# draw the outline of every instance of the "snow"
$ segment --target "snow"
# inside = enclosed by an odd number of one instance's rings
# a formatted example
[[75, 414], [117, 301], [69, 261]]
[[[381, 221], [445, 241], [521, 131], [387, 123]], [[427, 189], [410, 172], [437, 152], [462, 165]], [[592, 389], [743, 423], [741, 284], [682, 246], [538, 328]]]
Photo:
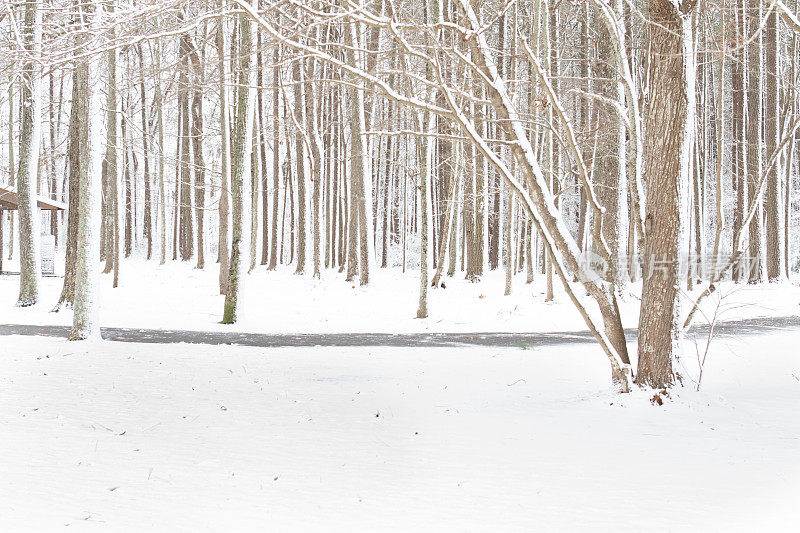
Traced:
[[[545, 302], [545, 279], [540, 274], [532, 285], [525, 285], [525, 273], [515, 276], [512, 296], [504, 296], [504, 271], [490, 271], [479, 284], [467, 282], [462, 277], [444, 279], [446, 289], [429, 289], [429, 319], [415, 319], [420, 288], [418, 270], [374, 269], [371, 274], [371, 284], [366, 287], [344, 281], [344, 275], [330, 270], [323, 271], [321, 280], [295, 275], [293, 267], [283, 266], [273, 273], [260, 266], [246, 277], [247, 295], [241, 302], [240, 319], [233, 327], [220, 324], [225, 297], [218, 295], [218, 267], [212, 263], [206, 270], [196, 270], [191, 263], [172, 262], [160, 267], [156, 262], [129, 258], [121, 263], [120, 288], [112, 289], [110, 275], [102, 275], [99, 288], [100, 322], [103, 327], [124, 327], [272, 333], [331, 333], [354, 332], [406, 333], [411, 332], [538, 332], [585, 331], [586, 326], [556, 279], [556, 302]], [[764, 316], [795, 316], [800, 309], [800, 288], [790, 284], [738, 285], [723, 283], [717, 293], [705, 301], [703, 310], [710, 317], [721, 295], [722, 320]], [[63, 278], [44, 278], [41, 287], [41, 299], [37, 306], [21, 309], [13, 307], [18, 290], [19, 277], [0, 275], [0, 323], [72, 325], [71, 311], [50, 312], [60, 295]], [[638, 323], [640, 283], [631, 286], [631, 291], [620, 304], [625, 327], [635, 328]], [[701, 325], [705, 320], [699, 313], [694, 322]], [[56, 266], [63, 269], [63, 259]], [[684, 305], [685, 312], [692, 306]]]
[[659, 408], [648, 401], [653, 392], [611, 393], [607, 363], [591, 344], [540, 349], [262, 348], [124, 344], [101, 341], [74, 342], [36, 337], [3, 338], [4, 371], [0, 376], [0, 457], [0, 529], [48, 531], [67, 525], [82, 531], [235, 531], [239, 530], [396, 531], [642, 531], [656, 526], [664, 531], [796, 531], [800, 493], [800, 361], [795, 357], [800, 331], [749, 337], [719, 337], [712, 345], [702, 391], [680, 388]]
[[[595, 343], [535, 348], [253, 348], [233, 346], [131, 344], [92, 340], [76, 343], [54, 338], [5, 336], [0, 341], [4, 370], [0, 375], [0, 531], [51, 530], [68, 525], [79, 530], [139, 531], [301, 530], [350, 531], [639, 531], [655, 524], [667, 531], [794, 531], [800, 516], [800, 361], [796, 354], [800, 331], [768, 331], [758, 336], [718, 336], [712, 341], [699, 393], [694, 388], [699, 371], [694, 344], [688, 339], [677, 369], [686, 381], [660, 407], [650, 403], [654, 391], [614, 394], [607, 360]], [[504, 271], [489, 272], [479, 284], [445, 277], [446, 289], [430, 289], [431, 318], [416, 320], [419, 272], [376, 268], [369, 287], [343, 281], [343, 276], [326, 269], [321, 280], [295, 275], [289, 266], [270, 273], [260, 266], [249, 275], [239, 324], [220, 325], [224, 298], [218, 294], [216, 267], [198, 270], [187, 262], [123, 261], [119, 288], [111, 289], [111, 276], [101, 276], [98, 299], [102, 326], [278, 333], [371, 332], [561, 332], [586, 330], [559, 285], [555, 302], [544, 302], [544, 276], [526, 286], [524, 273], [515, 277], [512, 296], [503, 296]], [[800, 289], [790, 284], [723, 285], [703, 306], [708, 317], [718, 310], [722, 320], [761, 316], [796, 316]], [[0, 275], [0, 323], [70, 325], [72, 311], [50, 312], [60, 293], [62, 278], [43, 278], [40, 304], [24, 309], [14, 307], [19, 277]], [[625, 327], [636, 327], [640, 285], [633, 285], [621, 304]]]

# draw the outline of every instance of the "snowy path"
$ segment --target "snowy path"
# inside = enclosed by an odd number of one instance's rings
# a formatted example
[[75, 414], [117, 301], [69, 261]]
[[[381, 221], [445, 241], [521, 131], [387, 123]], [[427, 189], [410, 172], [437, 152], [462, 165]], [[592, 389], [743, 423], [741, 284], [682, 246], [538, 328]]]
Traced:
[[[215, 332], [130, 328], [103, 328], [102, 333], [105, 340], [121, 342], [171, 344], [179, 343], [217, 345], [235, 345], [257, 347], [334, 347], [338, 346], [357, 347], [383, 346], [388, 347], [449, 347], [472, 346], [515, 347], [539, 347], [594, 342], [593, 336], [587, 331], [535, 333], [507, 333], [487, 332], [465, 333], [411, 333], [397, 334], [375, 333], [318, 333], [296, 334], [267, 334], [232, 332]], [[764, 317], [720, 322], [715, 325], [715, 335], [727, 336], [738, 335], [751, 335], [800, 328], [800, 316]], [[66, 338], [70, 330], [69, 326], [60, 326], [13, 324], [0, 324], [0, 336], [10, 335], [40, 336]], [[690, 329], [690, 333], [699, 336], [707, 335], [709, 325], [699, 324]], [[626, 336], [630, 342], [635, 341], [637, 334], [636, 329], [626, 329]]]

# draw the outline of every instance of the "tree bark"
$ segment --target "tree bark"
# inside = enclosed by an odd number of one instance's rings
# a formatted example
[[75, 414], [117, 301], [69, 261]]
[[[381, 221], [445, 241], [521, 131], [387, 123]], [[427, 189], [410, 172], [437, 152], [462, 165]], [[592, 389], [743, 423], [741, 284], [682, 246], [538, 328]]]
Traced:
[[[431, 224], [431, 206], [430, 185], [432, 178], [433, 156], [433, 137], [423, 137], [418, 144], [418, 157], [420, 161], [420, 176], [422, 182], [419, 186], [420, 195], [419, 226], [421, 243], [420, 248], [420, 291], [416, 318], [427, 318], [429, 313], [428, 302], [428, 271], [430, 267], [429, 255]], [[427, 120], [420, 117], [419, 123], [427, 122], [427, 131], [434, 131], [435, 125], [435, 117], [430, 113]]]
[[[307, 241], [306, 242], [307, 226], [306, 203], [306, 181], [304, 148], [303, 134], [298, 130], [295, 134], [295, 159], [297, 183], [297, 220], [298, 224], [297, 241], [297, 261], [296, 274], [303, 274], [305, 270]], [[294, 101], [294, 112], [297, 116], [296, 120], [299, 124], [303, 124], [303, 100], [302, 71], [299, 57], [293, 63]]]
[[156, 69], [155, 90], [157, 131], [159, 148], [158, 155], [159, 216], [160, 226], [160, 264], [165, 265], [167, 244], [166, 191], [164, 175], [165, 169], [164, 140], [163, 117], [163, 107], [161, 91], [161, 67], [160, 56], [161, 48], [157, 40], [155, 53], [156, 59]]
[[761, 54], [759, 24], [760, 0], [748, 0], [747, 25], [748, 31], [746, 35], [751, 36], [756, 36], [747, 47], [747, 71], [748, 75], [746, 96], [747, 115], [745, 135], [746, 139], [746, 159], [748, 198], [748, 206], [759, 203], [758, 212], [751, 220], [749, 226], [749, 254], [750, 263], [748, 267], [749, 274], [748, 282], [752, 284], [762, 281], [762, 253], [761, 248], [762, 226], [762, 201], [758, 193], [757, 187], [763, 168], [761, 145], [761, 99], [762, 95], [761, 86]]
[[[85, 164], [81, 169], [79, 184], [80, 207], [78, 219], [76, 265], [76, 288], [72, 329], [69, 336], [70, 340], [80, 340], [100, 336], [98, 297], [99, 266], [98, 262], [101, 218], [100, 214], [102, 161], [103, 157], [102, 146], [99, 140], [103, 138], [103, 94], [98, 88], [99, 58], [89, 59], [87, 84], [84, 96], [89, 102], [87, 111], [88, 119], [86, 126], [88, 131], [88, 142], [82, 145], [83, 150], [80, 155]], [[97, 34], [102, 16], [103, 5], [99, 0], [94, 0], [93, 32]]]
[[[240, 304], [249, 253], [250, 239], [250, 218], [245, 209], [245, 201], [250, 199], [249, 181], [251, 158], [255, 101], [255, 79], [251, 56], [252, 48], [252, 25], [247, 14], [241, 13], [239, 17], [239, 56], [237, 68], [236, 107], [236, 115], [233, 135], [232, 170], [231, 176], [232, 202], [232, 249], [228, 279], [229, 285], [225, 301], [222, 323], [231, 324], [238, 320]], [[253, 9], [257, 8], [257, 0], [252, 0]]]
[[261, 243], [261, 254], [260, 265], [267, 265], [269, 258], [269, 209], [268, 211], [269, 200], [268, 173], [266, 151], [267, 147], [266, 134], [266, 125], [264, 117], [263, 92], [262, 86], [263, 80], [263, 61], [261, 49], [262, 43], [261, 32], [257, 32], [257, 41], [258, 45], [256, 54], [258, 67], [257, 72], [257, 82], [259, 89], [257, 92], [257, 112], [259, 128], [259, 140], [258, 144], [261, 161], [261, 173], [260, 177], [261, 197], [262, 208], [261, 213], [262, 238]]
[[178, 81], [178, 103], [181, 115], [180, 124], [181, 133], [179, 137], [180, 151], [180, 196], [181, 200], [178, 207], [179, 213], [179, 251], [182, 261], [189, 261], [193, 256], [194, 241], [191, 202], [191, 192], [190, 139], [191, 135], [190, 124], [189, 97], [189, 73], [190, 36], [185, 33], [180, 36], [179, 45], [180, 61]]
[[[603, 235], [608, 245], [611, 258], [606, 278], [620, 289], [626, 285], [629, 279], [627, 269], [628, 196], [625, 139], [625, 127], [617, 111], [608, 104], [598, 104], [600, 130], [594, 163], [596, 180], [598, 184], [598, 198], [605, 211], [603, 215]], [[595, 18], [598, 57], [594, 90], [610, 102], [624, 101], [624, 94], [621, 88], [616, 70], [616, 53], [614, 49], [614, 38], [610, 33], [601, 13], [597, 11]]]
[[[746, 81], [745, 56], [743, 47], [736, 47], [733, 53], [731, 81], [733, 104], [732, 129], [733, 145], [732, 150], [733, 176], [732, 181], [736, 196], [733, 217], [733, 234], [738, 235], [742, 230], [744, 214], [747, 210], [746, 149], [745, 131], [746, 95], [745, 89]], [[735, 42], [741, 42], [746, 32], [746, 0], [739, 0], [735, 5]], [[744, 276], [743, 266], [741, 260], [732, 270], [732, 277], [734, 281], [741, 281]]]
[[[763, 72], [765, 93], [763, 118], [764, 136], [766, 154], [770, 157], [777, 147], [779, 136], [778, 78], [779, 70], [778, 49], [779, 45], [778, 14], [773, 10], [767, 19], [764, 42], [766, 67]], [[768, 172], [764, 202], [764, 208], [766, 212], [765, 231], [766, 240], [765, 253], [766, 257], [767, 277], [770, 282], [775, 282], [783, 279], [783, 267], [782, 240], [779, 191], [779, 165], [773, 165]]]
[[694, 117], [693, 108], [694, 88], [690, 73], [694, 67], [692, 59], [691, 12], [694, 6], [691, 0], [683, 4], [684, 12], [680, 12], [670, 0], [649, 0], [650, 32], [650, 105], [645, 141], [645, 174], [647, 181], [644, 260], [647, 264], [640, 309], [637, 383], [657, 388], [670, 386], [674, 383], [673, 364], [680, 353], [680, 282], [678, 278], [686, 189], [689, 182], [687, 157]]
[[[53, 311], [59, 311], [62, 306], [72, 307], [74, 302], [75, 286], [75, 269], [77, 250], [77, 237], [79, 202], [79, 193], [78, 188], [84, 168], [87, 163], [80, 155], [88, 152], [88, 99], [90, 87], [88, 87], [89, 65], [85, 59], [77, 62], [73, 70], [72, 79], [72, 100], [68, 130], [68, 208], [65, 271], [63, 288], [58, 302]], [[78, 12], [83, 10], [83, 0], [75, 0], [75, 7]]]
[[143, 155], [144, 204], [143, 235], [147, 244], [146, 256], [149, 261], [152, 257], [153, 244], [152, 203], [151, 181], [149, 164], [150, 156], [150, 135], [146, 113], [146, 95], [144, 71], [144, 58], [141, 43], [136, 46], [140, 62], [140, 89]]
[[273, 68], [273, 84], [274, 84], [272, 96], [273, 100], [273, 166], [272, 170], [273, 186], [272, 218], [269, 269], [272, 270], [276, 269], [278, 261], [278, 216], [280, 173], [280, 100], [279, 95], [281, 83], [280, 69], [279, 65], [280, 59], [280, 48], [276, 44], [273, 54], [273, 58], [275, 65]]
[[39, 60], [42, 50], [42, 11], [39, 5], [41, 0], [26, 0], [23, 27], [23, 35], [26, 59], [22, 72], [22, 85], [21, 126], [17, 186], [19, 202], [20, 288], [17, 306], [22, 307], [35, 305], [38, 301], [41, 275], [40, 232], [40, 217], [36, 195], [39, 172], [39, 162], [41, 139], [42, 84]]
[[[367, 162], [367, 157], [362, 136], [365, 129], [365, 116], [364, 93], [358, 88], [350, 88], [351, 104], [349, 122], [351, 134], [351, 197], [354, 202], [350, 207], [357, 217], [358, 237], [358, 249], [359, 283], [363, 286], [368, 284], [370, 279], [372, 240], [371, 232], [372, 226], [372, 202], [366, 181], [371, 174]], [[359, 43], [356, 33], [356, 28], [352, 26], [345, 30], [346, 43], [349, 48], [349, 59], [352, 64], [358, 64], [356, 53]], [[352, 244], [355, 236], [351, 233], [350, 239]]]
[[[228, 115], [229, 111], [227, 94], [224, 29], [224, 17], [220, 16], [217, 22], [216, 45], [218, 57], [220, 105], [221, 169], [221, 181], [219, 201], [219, 241], [218, 245], [219, 267], [219, 294], [227, 294], [228, 288], [229, 262], [229, 186], [231, 177], [230, 158], [230, 136]], [[225, 0], [219, 0], [220, 7], [224, 6]]]
[[205, 183], [205, 159], [203, 153], [203, 136], [204, 132], [203, 123], [203, 89], [205, 84], [204, 61], [204, 55], [193, 42], [190, 36], [187, 36], [187, 40], [189, 55], [193, 69], [193, 84], [191, 110], [192, 119], [191, 134], [191, 142], [193, 161], [195, 210], [197, 237], [197, 269], [203, 269], [205, 265], [204, 221], [206, 188]]

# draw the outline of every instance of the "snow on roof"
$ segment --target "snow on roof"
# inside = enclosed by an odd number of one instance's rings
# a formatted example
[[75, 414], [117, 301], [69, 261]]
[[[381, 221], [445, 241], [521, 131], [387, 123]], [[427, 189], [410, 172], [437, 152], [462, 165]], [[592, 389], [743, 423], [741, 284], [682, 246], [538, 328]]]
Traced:
[[[0, 208], [6, 210], [17, 210], [19, 207], [19, 201], [17, 193], [15, 189], [6, 185], [0, 185]], [[66, 204], [38, 195], [37, 199], [38, 207], [42, 210], [64, 210], [68, 209]]]

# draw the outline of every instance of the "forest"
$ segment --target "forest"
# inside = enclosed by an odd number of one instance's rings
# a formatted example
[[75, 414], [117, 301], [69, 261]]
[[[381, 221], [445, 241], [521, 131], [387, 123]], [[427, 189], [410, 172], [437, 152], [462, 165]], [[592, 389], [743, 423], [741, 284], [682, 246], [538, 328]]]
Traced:
[[[759, 304], [796, 330], [800, 260], [800, 22], [797, 0], [5, 0], [0, 16], [0, 275], [3, 310], [0, 322], [69, 326], [69, 340], [100, 339], [101, 327], [138, 325], [125, 317], [181, 315], [202, 306], [206, 323], [159, 323], [156, 328], [258, 333], [372, 333], [387, 308], [427, 326], [444, 319], [443, 331], [533, 333], [582, 331], [614, 392], [613, 401], [660, 405], [685, 387], [700, 390], [707, 356], [718, 349], [714, 335], [736, 335], [748, 319], [768, 328], [779, 324], [746, 311]], [[187, 295], [193, 284], [203, 284], [204, 299], [158, 300], [158, 292]], [[276, 317], [271, 327], [244, 299], [256, 299]], [[340, 312], [355, 317], [339, 330], [324, 323]], [[739, 322], [726, 327], [720, 317], [726, 301]], [[56, 277], [43, 277], [42, 264], [58, 262]], [[357, 295], [334, 299], [336, 283]], [[491, 324], [479, 316], [504, 309]], [[322, 311], [301, 307], [311, 299]]]

